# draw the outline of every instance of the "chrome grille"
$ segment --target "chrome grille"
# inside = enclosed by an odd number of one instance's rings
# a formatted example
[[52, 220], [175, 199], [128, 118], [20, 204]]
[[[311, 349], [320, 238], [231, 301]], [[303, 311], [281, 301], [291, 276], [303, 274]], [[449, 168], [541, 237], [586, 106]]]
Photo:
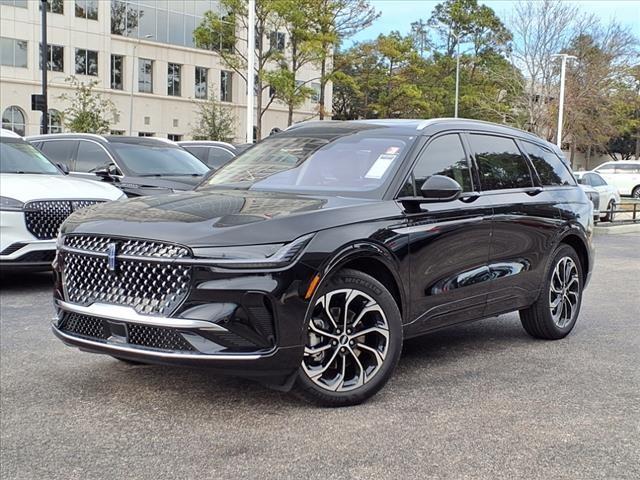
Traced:
[[40, 240], [46, 240], [55, 238], [63, 222], [72, 212], [102, 202], [98, 200], [43, 200], [29, 202], [25, 204], [25, 221], [28, 231]]
[[[176, 265], [153, 261], [157, 258], [169, 259], [189, 256], [189, 250], [184, 247], [166, 243], [92, 236], [79, 236], [73, 235], [65, 237], [64, 244], [77, 250], [85, 250], [86, 254], [79, 251], [65, 252], [63, 264], [63, 278], [67, 300], [74, 304], [85, 305], [96, 303], [103, 303], [130, 306], [140, 314], [161, 315], [168, 316], [179, 306], [188, 294], [191, 281], [191, 267], [187, 265]], [[108, 259], [105, 253], [109, 244], [115, 244], [117, 252], [115, 271], [109, 270]], [[139, 257], [149, 257], [149, 261], [144, 260], [121, 258], [125, 255], [135, 255]]]

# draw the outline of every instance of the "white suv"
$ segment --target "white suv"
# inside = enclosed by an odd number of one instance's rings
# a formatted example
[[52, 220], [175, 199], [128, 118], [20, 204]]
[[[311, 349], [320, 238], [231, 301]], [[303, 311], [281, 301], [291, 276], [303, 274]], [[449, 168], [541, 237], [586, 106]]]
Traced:
[[0, 269], [5, 270], [27, 269], [32, 270], [46, 270], [51, 268], [51, 263], [55, 255], [56, 237], [61, 224], [73, 211], [101, 202], [123, 198], [124, 194], [119, 189], [101, 182], [70, 177], [65, 175], [34, 147], [12, 132], [5, 130], [0, 130]]
[[631, 196], [635, 198], [640, 198], [640, 161], [613, 161], [602, 164], [593, 170], [601, 175], [605, 179], [607, 183], [616, 187], [621, 195]]

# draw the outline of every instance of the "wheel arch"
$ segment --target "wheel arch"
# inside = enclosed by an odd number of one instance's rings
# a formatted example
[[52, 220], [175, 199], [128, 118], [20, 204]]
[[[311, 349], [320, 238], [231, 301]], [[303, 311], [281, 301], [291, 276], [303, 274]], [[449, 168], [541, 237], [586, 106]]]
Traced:
[[574, 233], [568, 233], [560, 239], [560, 244], [566, 244], [572, 247], [576, 252], [581, 263], [583, 278], [583, 282], [587, 282], [591, 267], [590, 262], [589, 249], [585, 241], [578, 235]]

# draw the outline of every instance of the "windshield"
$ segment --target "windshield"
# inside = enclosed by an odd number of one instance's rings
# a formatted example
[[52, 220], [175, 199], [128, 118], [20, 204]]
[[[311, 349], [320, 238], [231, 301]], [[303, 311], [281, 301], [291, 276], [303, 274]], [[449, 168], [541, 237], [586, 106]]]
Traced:
[[119, 143], [113, 142], [112, 146], [118, 155], [124, 168], [130, 171], [132, 176], [202, 176], [210, 171], [205, 165], [192, 155], [181, 148], [168, 146]]
[[30, 144], [22, 142], [3, 140], [0, 144], [0, 173], [42, 174], [62, 174], [43, 154]]
[[276, 136], [268, 138], [245, 152], [213, 174], [200, 188], [214, 187], [243, 188], [255, 190], [281, 191], [303, 193], [327, 193], [338, 195], [378, 198], [383, 186], [401, 161], [414, 137], [376, 137], [362, 133], [336, 137], [303, 136], [302, 131], [299, 136]]

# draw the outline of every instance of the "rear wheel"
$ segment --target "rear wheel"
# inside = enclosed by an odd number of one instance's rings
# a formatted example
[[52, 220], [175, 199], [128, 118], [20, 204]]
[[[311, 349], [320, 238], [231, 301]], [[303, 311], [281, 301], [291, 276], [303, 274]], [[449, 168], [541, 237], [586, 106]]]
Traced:
[[533, 337], [544, 339], [559, 339], [565, 337], [573, 329], [580, 311], [583, 283], [582, 268], [578, 257], [574, 249], [570, 245], [562, 244], [554, 252], [550, 266], [547, 272], [542, 291], [537, 301], [530, 307], [520, 311], [521, 322], [525, 330]]
[[640, 186], [636, 186], [633, 190], [632, 193], [632, 197], [636, 199], [640, 199]]
[[358, 404], [371, 397], [383, 387], [391, 376], [400, 356], [402, 345], [402, 326], [400, 312], [393, 297], [382, 284], [370, 276], [355, 270], [343, 270], [330, 280], [317, 299], [308, 322], [305, 349], [294, 391], [304, 399], [323, 406], [338, 407]]
[[603, 221], [608, 222], [613, 222], [615, 214], [615, 213], [611, 211], [616, 209], [616, 204], [615, 200], [610, 200], [610, 201], [607, 207], [607, 212], [602, 218]]

